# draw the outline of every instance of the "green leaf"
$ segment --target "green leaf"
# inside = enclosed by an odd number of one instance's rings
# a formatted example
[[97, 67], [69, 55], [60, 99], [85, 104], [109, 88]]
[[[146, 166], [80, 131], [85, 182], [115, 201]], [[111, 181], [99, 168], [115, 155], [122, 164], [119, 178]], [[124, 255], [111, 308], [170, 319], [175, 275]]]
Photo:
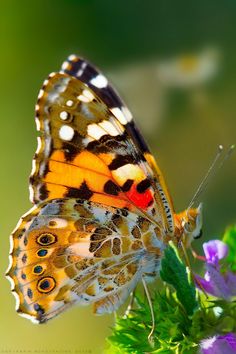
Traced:
[[[110, 336], [107, 341], [108, 346], [106, 354], [141, 354], [145, 353], [160, 354], [196, 354], [199, 350], [199, 342], [203, 339], [214, 336], [217, 333], [223, 333], [236, 332], [236, 301], [229, 301], [207, 297], [203, 294], [198, 294], [197, 301], [195, 290], [186, 267], [181, 260], [176, 249], [171, 242], [170, 246], [166, 249], [162, 264], [161, 277], [166, 283], [159, 292], [153, 294], [152, 299], [152, 304], [154, 312], [156, 326], [153, 335], [153, 345], [149, 344], [148, 337], [151, 327], [151, 318], [149, 305], [147, 299], [142, 297], [141, 293], [136, 292], [135, 297], [135, 308], [127, 316], [118, 318]], [[236, 263], [236, 249], [233, 240], [236, 240], [236, 226], [228, 229], [224, 241], [230, 246], [229, 261], [232, 265]]]
[[191, 316], [194, 312], [198, 305], [196, 298], [196, 291], [194, 285], [192, 284], [190, 275], [186, 267], [180, 259], [176, 248], [172, 242], [170, 242], [164, 253], [164, 257], [161, 262], [161, 268], [160, 275], [163, 281], [164, 281], [171, 285], [175, 288], [177, 297], [179, 301], [183, 306], [186, 310], [187, 314]]
[[[109, 346], [105, 354], [141, 354], [145, 353], [172, 354], [195, 354], [196, 342], [189, 337], [189, 333], [191, 326], [191, 319], [183, 312], [182, 307], [173, 292], [168, 289], [163, 289], [161, 293], [155, 293], [152, 299], [156, 325], [153, 336], [154, 340], [153, 346], [149, 344], [148, 337], [151, 327], [151, 316], [148, 302], [146, 298], [142, 299], [138, 294], [138, 308], [132, 310], [128, 316], [117, 319], [115, 327], [112, 334], [108, 339]], [[137, 301], [137, 292], [134, 297]]]
[[228, 245], [229, 249], [229, 253], [226, 259], [226, 261], [230, 264], [231, 268], [232, 271], [236, 271], [236, 225], [227, 229], [224, 234], [223, 237], [222, 241], [226, 243]]

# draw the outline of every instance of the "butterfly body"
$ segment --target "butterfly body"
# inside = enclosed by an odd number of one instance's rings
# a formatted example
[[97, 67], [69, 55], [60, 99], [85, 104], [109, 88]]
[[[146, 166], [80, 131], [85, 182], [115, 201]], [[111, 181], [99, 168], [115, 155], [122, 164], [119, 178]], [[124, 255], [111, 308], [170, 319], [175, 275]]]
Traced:
[[[33, 160], [33, 167], [30, 179], [30, 197], [35, 206], [22, 217], [13, 233], [8, 276], [12, 283], [12, 288], [17, 300], [17, 311], [37, 323], [42, 323], [54, 317], [75, 303], [81, 305], [93, 303], [94, 312], [103, 313], [115, 311], [126, 299], [142, 277], [154, 277], [158, 275], [163, 250], [171, 238], [176, 243], [193, 232], [197, 235], [201, 222], [196, 226], [200, 211], [194, 209], [183, 214], [175, 214], [169, 194], [162, 175], [127, 108], [109, 84], [106, 78], [87, 62], [75, 56], [70, 56], [67, 62], [63, 64], [61, 72], [51, 74], [45, 82], [39, 96], [36, 108], [36, 119], [37, 127], [41, 134], [38, 138], [38, 147]], [[186, 229], [185, 225], [191, 221], [191, 225]]]

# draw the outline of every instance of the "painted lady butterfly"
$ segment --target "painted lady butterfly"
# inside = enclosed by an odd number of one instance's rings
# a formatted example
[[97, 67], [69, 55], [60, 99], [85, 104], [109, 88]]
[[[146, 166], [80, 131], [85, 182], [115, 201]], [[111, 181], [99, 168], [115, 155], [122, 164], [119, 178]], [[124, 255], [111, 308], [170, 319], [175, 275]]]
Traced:
[[11, 237], [12, 244], [9, 269], [7, 275], [13, 284], [12, 290], [17, 300], [17, 311], [34, 322], [41, 323], [54, 317], [76, 303], [80, 305], [93, 303], [94, 312], [100, 314], [113, 312], [124, 302], [140, 280], [158, 275], [163, 250], [171, 238], [177, 245], [181, 240], [187, 247], [192, 239], [199, 236], [201, 229], [201, 208], [190, 208], [179, 214], [174, 213], [172, 203], [163, 176], [133, 120], [132, 115], [103, 75], [88, 62], [72, 54], [63, 65], [60, 72], [50, 74], [39, 93], [36, 109], [37, 130], [42, 134], [38, 138], [38, 147], [33, 160], [33, 168], [30, 180], [30, 197], [35, 206], [21, 218]]

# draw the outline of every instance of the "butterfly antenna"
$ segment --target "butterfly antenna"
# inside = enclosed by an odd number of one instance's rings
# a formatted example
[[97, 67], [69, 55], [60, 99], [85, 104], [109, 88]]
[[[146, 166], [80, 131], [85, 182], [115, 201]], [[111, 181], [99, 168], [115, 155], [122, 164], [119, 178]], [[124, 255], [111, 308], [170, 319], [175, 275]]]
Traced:
[[235, 145], [234, 144], [230, 146], [224, 157], [219, 165], [217, 170], [221, 169], [221, 168], [225, 162], [229, 159], [235, 148]]
[[[214, 169], [211, 175], [211, 179], [215, 176], [217, 172], [221, 169], [224, 163], [228, 160], [232, 153], [235, 147], [235, 145], [231, 145], [224, 156], [223, 157], [221, 161], [218, 166]], [[209, 183], [210, 179], [209, 177], [207, 181], [204, 185], [200, 193], [199, 195], [198, 193], [197, 199], [201, 193], [205, 190]]]
[[[190, 209], [195, 202], [206, 187], [208, 185], [210, 177], [214, 175], [214, 171], [218, 170], [219, 169], [215, 169], [215, 167], [223, 151], [223, 146], [219, 144], [217, 152], [214, 159], [211, 164], [206, 174], [202, 180], [195, 193], [191, 200], [187, 209], [188, 210]], [[230, 156], [232, 151], [234, 147], [234, 145], [232, 145], [225, 156], [225, 157], [219, 167], [220, 168], [228, 157]]]

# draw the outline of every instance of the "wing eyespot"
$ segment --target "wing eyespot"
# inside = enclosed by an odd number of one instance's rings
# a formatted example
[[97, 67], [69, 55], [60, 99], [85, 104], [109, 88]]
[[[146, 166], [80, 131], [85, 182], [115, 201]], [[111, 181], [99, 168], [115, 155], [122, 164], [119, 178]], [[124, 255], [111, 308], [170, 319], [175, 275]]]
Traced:
[[40, 245], [44, 246], [48, 246], [53, 244], [57, 241], [57, 237], [54, 234], [50, 233], [43, 233], [37, 237], [36, 242]]
[[31, 289], [29, 287], [27, 290], [27, 295], [29, 299], [32, 299], [33, 297], [33, 293]]
[[48, 293], [52, 291], [55, 287], [56, 286], [56, 282], [54, 278], [52, 277], [45, 277], [41, 279], [40, 279], [37, 284], [37, 288], [39, 292], [44, 293]]
[[35, 265], [37, 266], [34, 266], [33, 270], [33, 274], [40, 275], [44, 272], [44, 268], [40, 265]]
[[37, 303], [34, 304], [34, 309], [38, 314], [38, 315], [42, 316], [45, 312], [43, 308], [41, 307], [43, 306], [41, 306]]
[[45, 249], [41, 249], [37, 251], [37, 255], [39, 258], [43, 258], [46, 257], [47, 253], [48, 255], [48, 251]]
[[25, 264], [27, 260], [27, 255], [24, 253], [21, 259], [23, 264]]

